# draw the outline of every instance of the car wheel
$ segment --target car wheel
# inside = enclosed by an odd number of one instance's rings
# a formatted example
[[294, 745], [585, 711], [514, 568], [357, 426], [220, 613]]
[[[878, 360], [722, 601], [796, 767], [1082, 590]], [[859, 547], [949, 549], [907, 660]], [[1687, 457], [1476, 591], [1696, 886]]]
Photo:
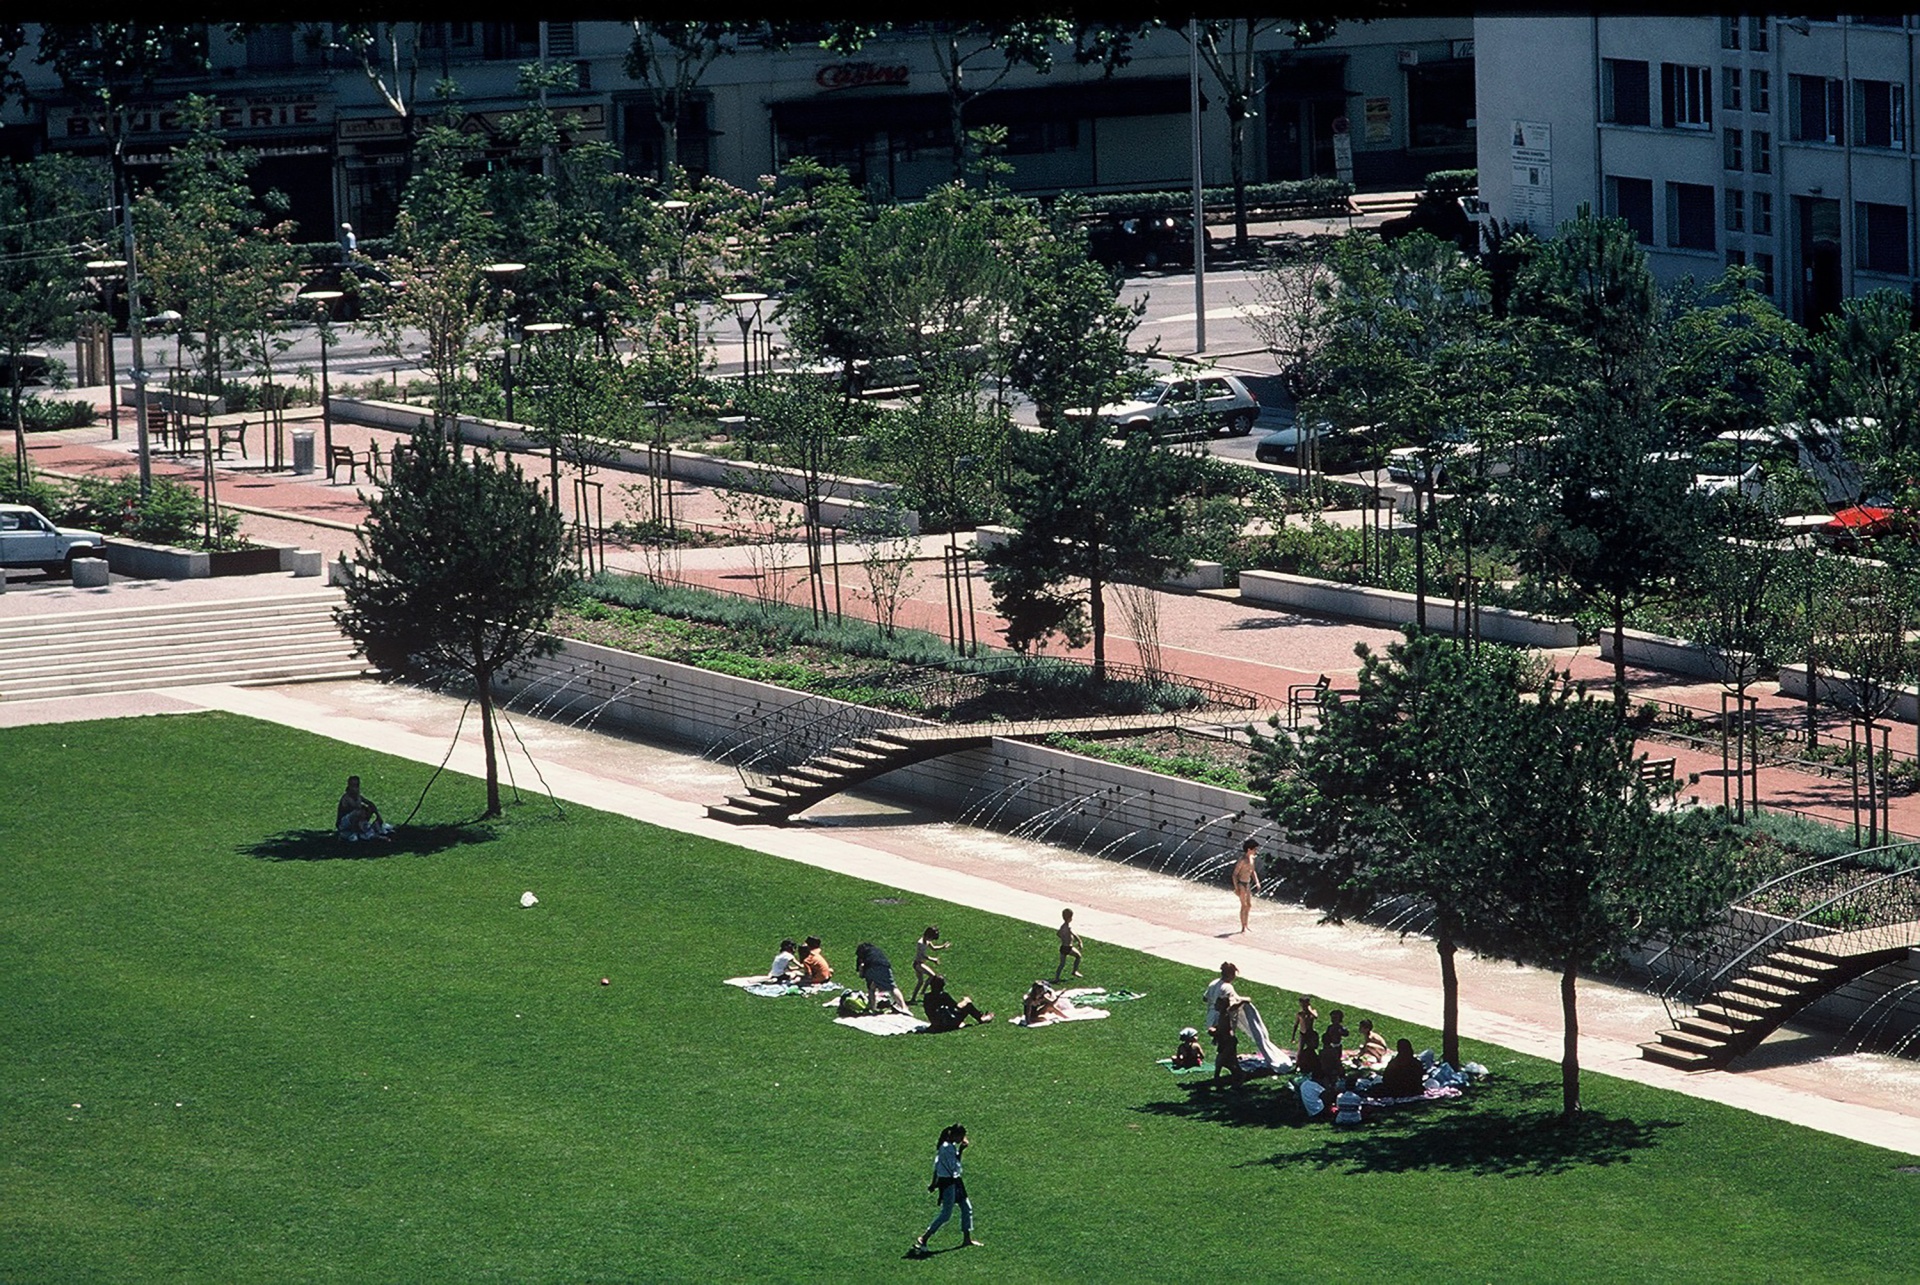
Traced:
[[1238, 412], [1228, 418], [1227, 423], [1228, 432], [1234, 436], [1246, 436], [1251, 433], [1256, 417], [1252, 414], [1245, 412]]

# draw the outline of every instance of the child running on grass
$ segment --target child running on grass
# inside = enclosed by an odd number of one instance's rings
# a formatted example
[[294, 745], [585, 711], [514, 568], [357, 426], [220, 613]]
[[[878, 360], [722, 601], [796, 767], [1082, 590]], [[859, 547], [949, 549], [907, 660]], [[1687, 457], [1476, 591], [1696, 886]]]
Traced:
[[909, 1002], [918, 1002], [922, 991], [929, 979], [933, 976], [940, 961], [932, 952], [936, 949], [944, 948], [952, 943], [940, 941], [940, 928], [936, 925], [928, 925], [918, 942], [913, 968], [915, 976], [915, 986]]
[[1059, 960], [1054, 981], [1060, 981], [1070, 957], [1073, 964], [1073, 977], [1081, 977], [1080, 964], [1082, 960], [1082, 940], [1072, 928], [1073, 910], [1062, 909], [1062, 922], [1057, 931], [1059, 942]]

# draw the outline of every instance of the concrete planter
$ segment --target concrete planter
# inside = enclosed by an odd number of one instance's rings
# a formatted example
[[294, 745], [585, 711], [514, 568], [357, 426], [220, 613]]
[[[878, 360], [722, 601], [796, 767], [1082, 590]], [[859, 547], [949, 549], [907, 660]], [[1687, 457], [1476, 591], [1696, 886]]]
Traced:
[[263, 544], [244, 550], [214, 552], [191, 550], [110, 536], [106, 541], [106, 557], [114, 574], [145, 579], [179, 580], [238, 575], [289, 573], [299, 576], [319, 576], [321, 557], [319, 552], [285, 545]]
[[[1846, 673], [1822, 668], [1818, 673], [1818, 700], [1844, 708], [1858, 709], [1859, 701], [1851, 676]], [[1778, 676], [1779, 689], [1782, 695], [1804, 700], [1808, 692], [1808, 679], [1806, 665], [1781, 666]], [[1897, 689], [1891, 713], [1896, 718], [1909, 722], [1920, 721], [1920, 693], [1910, 686]]]
[[[626, 472], [651, 473], [662, 466], [669, 477], [702, 485], [740, 489], [794, 499], [804, 489], [797, 473], [757, 462], [732, 460], [680, 449], [656, 453], [645, 447], [607, 441], [612, 467]], [[920, 533], [919, 513], [900, 506], [899, 488], [893, 484], [831, 474], [822, 479], [823, 517], [832, 526], [862, 526], [870, 513], [891, 514], [911, 535]], [[411, 404], [367, 399], [331, 397], [328, 404], [335, 420], [411, 434], [422, 421], [432, 423], [432, 410]], [[525, 425], [462, 415], [457, 422], [461, 441], [535, 453], [546, 447]]]
[[[1218, 589], [1224, 587], [1224, 565], [1209, 561], [1195, 561], [1189, 571], [1180, 575], [1168, 577], [1161, 582], [1163, 587], [1195, 590]], [[1001, 525], [983, 524], [975, 529], [974, 548], [982, 552], [1002, 546], [1015, 534], [1015, 529]]]
[[[1248, 570], [1239, 575], [1242, 600], [1287, 608], [1311, 614], [1328, 615], [1393, 626], [1414, 622], [1418, 613], [1416, 594], [1347, 584], [1276, 572]], [[1537, 617], [1497, 607], [1485, 606], [1478, 609], [1480, 635], [1487, 639], [1524, 647], [1560, 648], [1578, 645], [1578, 635], [1574, 621]], [[1427, 627], [1443, 633], [1465, 633], [1465, 614], [1458, 601], [1429, 595], [1427, 601]]]
[[[1622, 635], [1626, 663], [1636, 666], [1725, 682], [1729, 672], [1728, 659], [1719, 653], [1684, 640], [1628, 629]], [[1600, 641], [1601, 659], [1611, 662], [1614, 658], [1614, 632], [1610, 628], [1601, 630]]]

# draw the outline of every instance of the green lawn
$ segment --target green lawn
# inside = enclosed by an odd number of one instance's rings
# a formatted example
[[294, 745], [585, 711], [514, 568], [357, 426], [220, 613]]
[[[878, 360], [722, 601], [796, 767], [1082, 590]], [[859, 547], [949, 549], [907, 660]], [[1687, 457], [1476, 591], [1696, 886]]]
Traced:
[[[1271, 1084], [1220, 1094], [1186, 1087], [1152, 1064], [1199, 1015], [1202, 972], [1089, 942], [1088, 978], [1150, 992], [1106, 1021], [1032, 1032], [1000, 1024], [952, 1035], [878, 1039], [836, 1026], [810, 1001], [753, 999], [718, 979], [763, 968], [780, 936], [819, 932], [843, 972], [859, 939], [879, 940], [905, 970], [919, 929], [931, 919], [957, 942], [947, 963], [956, 985], [1010, 1012], [1024, 983], [1052, 966], [1052, 932], [612, 817], [528, 800], [490, 831], [466, 825], [481, 795], [473, 781], [443, 776], [407, 842], [339, 848], [321, 834], [349, 771], [399, 819], [432, 769], [237, 717], [200, 715], [8, 730], [0, 846], [0, 1280], [451, 1281], [954, 1278], [1189, 1281], [1224, 1269], [1250, 1279], [1879, 1280], [1910, 1278], [1920, 1177], [1900, 1173], [1903, 1157], [1678, 1096], [1593, 1077], [1583, 1124], [1556, 1127], [1557, 1067], [1470, 1044], [1497, 1077], [1468, 1101], [1383, 1120], [1351, 1134], [1300, 1124], [1291, 1096]], [[924, 1189], [937, 1130], [957, 1118], [975, 1139], [967, 1164], [985, 1247], [908, 1263], [902, 1253], [934, 1208]], [[1266, 1014], [1285, 1015], [1291, 996], [1252, 986]]]

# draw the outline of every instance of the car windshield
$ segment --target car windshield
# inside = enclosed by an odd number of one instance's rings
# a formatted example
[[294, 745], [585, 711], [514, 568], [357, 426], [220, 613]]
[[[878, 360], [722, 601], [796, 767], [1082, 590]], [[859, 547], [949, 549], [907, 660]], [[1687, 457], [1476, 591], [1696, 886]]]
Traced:
[[1138, 385], [1130, 395], [1131, 400], [1146, 402], [1155, 402], [1160, 401], [1168, 386], [1164, 381], [1150, 381]]

